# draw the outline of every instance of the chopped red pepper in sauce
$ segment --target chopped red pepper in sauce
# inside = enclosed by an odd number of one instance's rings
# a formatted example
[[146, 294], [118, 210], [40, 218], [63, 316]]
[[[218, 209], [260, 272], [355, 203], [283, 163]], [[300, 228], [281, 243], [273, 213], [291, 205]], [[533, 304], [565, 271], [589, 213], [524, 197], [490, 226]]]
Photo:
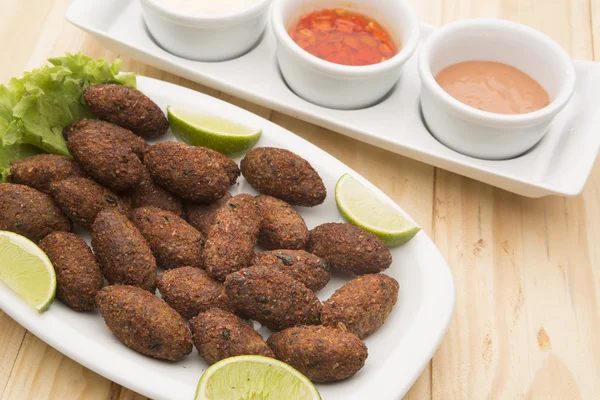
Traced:
[[302, 17], [298, 23], [289, 30], [289, 35], [300, 47], [316, 57], [334, 63], [353, 66], [371, 65], [383, 62], [393, 57], [398, 53], [398, 49], [391, 39], [389, 34], [374, 20], [364, 15], [339, 8], [340, 9], [327, 9], [316, 11]]

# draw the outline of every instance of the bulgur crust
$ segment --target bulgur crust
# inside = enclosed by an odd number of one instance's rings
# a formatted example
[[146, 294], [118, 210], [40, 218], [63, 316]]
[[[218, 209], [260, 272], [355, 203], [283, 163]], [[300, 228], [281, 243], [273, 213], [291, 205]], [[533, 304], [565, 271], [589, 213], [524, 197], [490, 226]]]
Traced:
[[225, 205], [218, 209], [214, 224], [206, 241], [204, 252], [204, 264], [207, 271], [215, 280], [223, 281], [227, 275], [246, 267], [250, 264], [254, 254], [254, 247], [257, 241], [260, 223], [260, 215], [254, 198], [247, 194], [241, 194], [228, 200]]
[[223, 167], [222, 159], [215, 156], [213, 151], [202, 147], [196, 147], [178, 142], [163, 142], [151, 146], [145, 154], [144, 162], [155, 182], [171, 192], [189, 201], [209, 204], [223, 197], [230, 184], [230, 179]]
[[246, 268], [227, 276], [225, 283], [226, 292], [238, 311], [275, 331], [282, 330], [294, 326], [320, 324], [321, 303], [314, 293], [302, 284], [276, 269], [266, 266], [255, 266]]
[[392, 262], [392, 257], [391, 253], [377, 236], [354, 225], [342, 223], [325, 223], [315, 228], [311, 231], [307, 250], [326, 260], [332, 269], [354, 273], [358, 275], [379, 273], [388, 268]]
[[312, 207], [323, 203], [326, 197], [326, 189], [320, 176], [308, 162], [296, 154], [284, 149], [265, 147], [259, 147], [250, 151], [241, 162], [241, 171], [248, 182], [261, 193], [276, 197], [294, 205]]
[[161, 300], [148, 292], [133, 286], [116, 285], [106, 287], [99, 292], [96, 298], [97, 304], [108, 328], [120, 341], [128, 347], [140, 353], [154, 358], [172, 361], [179, 361], [185, 356], [191, 353], [193, 348], [191, 334], [182, 317], [174, 310]]
[[54, 200], [60, 208], [73, 222], [78, 224], [89, 231], [98, 213], [105, 208], [115, 209], [129, 217], [131, 210], [129, 204], [114, 193], [90, 179], [73, 177], [60, 181], [56, 182], [51, 185], [51, 193]]
[[8, 180], [13, 183], [26, 185], [46, 194], [50, 194], [50, 185], [55, 182], [71, 177], [86, 177], [85, 173], [73, 159], [67, 156], [48, 154], [41, 154], [24, 159], [14, 161], [11, 166], [10, 174]]
[[268, 195], [262, 195], [257, 197], [257, 202], [262, 215], [261, 227], [259, 235], [259, 244], [268, 250], [284, 249], [297, 250], [306, 248], [309, 237], [309, 232], [305, 222], [301, 215], [288, 204], [284, 201]]
[[132, 214], [132, 220], [150, 247], [158, 265], [166, 269], [178, 268], [182, 266], [203, 267], [202, 247], [204, 243], [204, 238], [201, 233], [175, 214], [155, 207], [143, 207], [134, 210]]
[[190, 321], [190, 328], [192, 332], [194, 343], [201, 357], [210, 365], [226, 358], [244, 355], [259, 355], [274, 358], [274, 354], [259, 333], [255, 331], [251, 325], [239, 317], [234, 314], [215, 308], [201, 313]]
[[73, 310], [80, 311], [92, 310], [95, 306], [95, 295], [103, 288], [104, 279], [102, 273], [95, 257], [90, 249], [83, 239], [71, 233], [65, 232], [54, 232], [42, 239], [39, 246], [46, 254], [52, 263], [56, 274], [57, 284], [56, 297]]
[[273, 267], [288, 275], [311, 290], [316, 291], [320, 290], [326, 286], [329, 282], [331, 277], [328, 265], [325, 260], [315, 255], [302, 250], [275, 250], [272, 251], [256, 253], [253, 260], [253, 265], [257, 265]]
[[92, 247], [105, 277], [110, 285], [119, 284], [136, 286], [154, 293], [156, 286], [157, 271], [156, 262], [147, 243], [142, 235], [132, 222], [127, 219], [124, 215], [113, 209], [105, 209], [100, 211], [92, 227]]
[[321, 383], [337, 381], [349, 378], [355, 374], [363, 367], [368, 356], [367, 347], [358, 337], [351, 333], [342, 330], [321, 326], [301, 326], [287, 329], [281, 332], [274, 333], [267, 342], [273, 351], [277, 359], [289, 364], [306, 376], [312, 381]]
[[190, 319], [199, 314], [213, 308], [220, 308], [226, 311], [232, 312], [236, 311], [231, 301], [226, 295], [223, 283], [214, 280], [203, 270], [193, 267], [187, 266], [166, 271], [158, 277], [158, 288], [163, 299], [168, 304], [178, 312], [186, 319]]
[[214, 224], [217, 211], [220, 207], [226, 204], [228, 200], [232, 198], [231, 193], [227, 192], [222, 198], [208, 205], [205, 204], [189, 203], [184, 204], [188, 222], [202, 233], [206, 237], [210, 235], [210, 230]]
[[141, 179], [135, 187], [124, 194], [131, 203], [132, 208], [138, 208], [148, 206], [156, 207], [166, 211], [172, 212], [180, 217], [185, 219], [185, 213], [183, 207], [183, 201], [178, 197], [155, 183], [147, 169], [144, 167]]
[[321, 318], [323, 325], [334, 327], [341, 327], [363, 339], [375, 331], [384, 324], [397, 301], [399, 289], [399, 284], [394, 278], [381, 274], [370, 274], [355, 278], [337, 290], [323, 305], [323, 310]]
[[68, 219], [55, 204], [50, 196], [27, 186], [9, 183], [0, 183], [0, 230], [10, 231], [24, 236], [37, 243], [44, 237], [49, 234], [56, 231], [71, 231], [71, 224]]
[[84, 98], [93, 114], [101, 120], [105, 120], [130, 130], [139, 136], [148, 139], [158, 138], [166, 133], [169, 127], [168, 121], [165, 115], [158, 105], [138, 90], [121, 85], [113, 84], [101, 84], [88, 87], [84, 92]]

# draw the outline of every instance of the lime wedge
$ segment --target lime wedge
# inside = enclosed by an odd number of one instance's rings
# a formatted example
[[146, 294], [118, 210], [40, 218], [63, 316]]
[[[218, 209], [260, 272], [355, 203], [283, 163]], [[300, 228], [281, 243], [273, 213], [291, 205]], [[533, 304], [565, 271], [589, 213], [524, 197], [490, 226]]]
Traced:
[[52, 264], [46, 255], [35, 243], [20, 235], [10, 232], [0, 231], [0, 279], [30, 305], [40, 313], [46, 310], [54, 300], [56, 289], [56, 275]]
[[213, 365], [205, 371], [198, 384], [195, 400], [281, 400], [285, 399], [304, 400], [321, 400], [320, 395], [309, 379], [289, 365], [271, 358], [253, 355], [245, 355], [224, 359]]
[[335, 191], [336, 202], [339, 210], [345, 220], [370, 232], [382, 239], [387, 247], [397, 247], [409, 241], [419, 232], [421, 228], [363, 184], [348, 174], [345, 174], [338, 180]]
[[253, 128], [243, 125], [215, 116], [185, 110], [169, 106], [167, 109], [170, 126], [175, 136], [180, 140], [191, 145], [207, 147], [225, 154], [231, 157], [236, 157], [248, 151], [256, 144], [260, 137], [262, 132], [260, 129]]

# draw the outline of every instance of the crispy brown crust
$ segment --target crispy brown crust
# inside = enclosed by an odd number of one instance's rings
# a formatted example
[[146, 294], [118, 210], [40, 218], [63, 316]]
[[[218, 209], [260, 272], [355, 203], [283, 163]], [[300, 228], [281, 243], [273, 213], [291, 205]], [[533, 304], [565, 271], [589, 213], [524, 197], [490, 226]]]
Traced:
[[143, 164], [130, 147], [113, 138], [112, 131], [104, 132], [93, 129], [80, 129], [72, 128], [68, 136], [67, 147], [72, 155], [79, 163], [86, 173], [108, 188], [117, 192], [121, 192], [132, 188], [140, 181], [144, 168]]
[[44, 237], [49, 234], [56, 231], [71, 231], [71, 224], [67, 217], [65, 216], [48, 195], [27, 186], [9, 183], [0, 183], [0, 230], [10, 231], [24, 236], [37, 243]]
[[396, 303], [398, 297], [399, 285], [394, 278], [380, 274], [359, 276], [347, 283], [335, 292], [323, 305], [323, 310], [321, 318], [323, 325], [334, 327], [341, 327], [355, 334], [362, 339], [371, 334], [384, 324]]
[[132, 222], [127, 219], [124, 215], [113, 209], [104, 209], [98, 215], [92, 227], [92, 247], [105, 277], [110, 284], [119, 284], [136, 286], [154, 293], [156, 286], [157, 271], [156, 262], [147, 243], [142, 235]]
[[132, 286], [117, 285], [106, 287], [99, 292], [96, 298], [97, 304], [108, 328], [123, 344], [140, 353], [155, 358], [172, 361], [177, 361], [191, 353], [193, 348], [191, 334], [184, 321], [180, 315], [161, 300], [146, 291]]
[[204, 270], [192, 267], [182, 267], [167, 271], [160, 275], [158, 279], [158, 288], [164, 301], [181, 314], [185, 319], [190, 319], [202, 312], [207, 311], [213, 308], [220, 308], [226, 311], [232, 312], [236, 311], [230, 300], [225, 293], [225, 288], [222, 283], [212, 279]]
[[155, 207], [142, 207], [133, 211], [132, 216], [133, 222], [147, 241], [158, 264], [165, 269], [170, 269], [185, 266], [190, 266], [199, 268], [203, 267], [202, 247], [204, 243], [204, 238], [201, 233], [175, 214]]
[[368, 356], [367, 346], [357, 337], [351, 333], [322, 326], [302, 326], [287, 329], [281, 332], [274, 333], [267, 342], [273, 351], [277, 359], [291, 365], [314, 382], [331, 382], [346, 379], [354, 375], [363, 367]]
[[204, 252], [204, 264], [208, 273], [215, 279], [223, 281], [227, 275], [246, 267], [250, 264], [254, 254], [254, 247], [257, 241], [260, 223], [260, 215], [254, 198], [247, 194], [242, 194], [229, 199], [225, 205], [218, 209], [214, 224], [206, 241]]
[[141, 179], [137, 185], [125, 194], [127, 199], [131, 202], [132, 208], [138, 208], [148, 206], [156, 207], [166, 211], [172, 212], [180, 217], [185, 219], [185, 213], [183, 207], [183, 202], [181, 199], [155, 183], [147, 169], [144, 168]]
[[289, 276], [273, 268], [265, 266], [254, 266], [234, 273], [228, 276], [225, 281], [226, 292], [238, 311], [266, 326], [270, 329], [276, 331], [299, 325], [312, 325], [320, 323], [321, 303], [314, 293], [309, 289]]
[[48, 154], [41, 154], [13, 162], [11, 168], [8, 180], [13, 183], [25, 185], [47, 194], [50, 194], [50, 185], [55, 182], [71, 177], [86, 177], [83, 171], [74, 160], [67, 156]]
[[169, 128], [169, 124], [165, 115], [158, 105], [138, 90], [121, 85], [111, 84], [103, 84], [91, 86], [84, 91], [84, 98], [93, 114], [100, 119], [105, 120], [130, 130], [141, 137], [149, 139], [157, 138], [165, 134]]
[[261, 193], [276, 197], [294, 205], [312, 207], [323, 203], [326, 197], [326, 189], [320, 176], [308, 162], [299, 156], [287, 150], [276, 148], [263, 147], [251, 150], [241, 162], [241, 171], [248, 182]]
[[163, 142], [151, 146], [146, 153], [144, 161], [155, 182], [171, 192], [189, 201], [203, 203], [211, 203], [223, 197], [230, 184], [230, 179], [223, 167], [222, 159], [214, 156], [213, 152], [201, 147], [196, 147], [178, 142]]
[[310, 238], [307, 250], [325, 259], [329, 264], [331, 268], [346, 272], [351, 272], [359, 275], [380, 273], [392, 264], [392, 254], [378, 237], [356, 226], [343, 223], [327, 223], [314, 228], [310, 233]]
[[40, 248], [44, 251], [52, 263], [56, 272], [57, 286], [56, 295], [61, 301], [74, 310], [79, 311], [92, 310], [95, 306], [95, 295], [103, 288], [104, 279], [102, 273], [95, 257], [90, 249], [83, 239], [71, 233], [65, 232], [54, 232], [43, 239], [39, 244]]
[[188, 222], [202, 233], [206, 237], [208, 237], [213, 224], [214, 224], [217, 211], [220, 207], [226, 204], [228, 200], [232, 198], [230, 193], [227, 191], [223, 197], [215, 202], [208, 205], [203, 204], [189, 203], [185, 203], [185, 211], [187, 216]]
[[51, 184], [51, 193], [54, 200], [63, 212], [74, 222], [80, 225], [89, 231], [98, 213], [102, 210], [106, 208], [116, 209], [129, 217], [131, 210], [130, 205], [111, 191], [92, 180], [84, 178], [67, 178], [67, 179]]
[[266, 195], [257, 196], [257, 200], [262, 216], [261, 227], [259, 235], [259, 244], [269, 250], [284, 249], [297, 250], [306, 248], [309, 237], [309, 232], [302, 216], [287, 203], [282, 200]]
[[311, 290], [317, 291], [325, 287], [329, 282], [331, 277], [328, 266], [325, 260], [320, 258], [315, 255], [302, 250], [276, 250], [272, 251], [255, 253], [252, 265], [259, 265], [273, 267], [288, 275]]
[[205, 148], [207, 152], [213, 155], [216, 159], [220, 161], [222, 167], [227, 174], [229, 178], [230, 182], [230, 186], [234, 185], [241, 174], [241, 172], [238, 166], [234, 160], [221, 153], [208, 148]]
[[274, 358], [274, 354], [259, 333], [254, 330], [251, 325], [239, 317], [231, 313], [215, 308], [200, 314], [190, 321], [190, 328], [192, 332], [194, 343], [201, 357], [210, 365], [226, 358], [243, 355], [259, 355]]

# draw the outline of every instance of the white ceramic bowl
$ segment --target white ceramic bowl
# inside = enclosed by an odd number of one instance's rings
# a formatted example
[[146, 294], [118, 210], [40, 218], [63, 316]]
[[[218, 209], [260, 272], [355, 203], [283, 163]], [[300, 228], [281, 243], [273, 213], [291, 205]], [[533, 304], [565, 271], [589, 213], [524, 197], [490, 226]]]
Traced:
[[259, 40], [267, 24], [269, 11], [272, 0], [258, 0], [256, 4], [241, 11], [223, 14], [186, 14], [169, 7], [160, 0], [141, 0], [144, 18], [150, 32], [160, 46], [172, 54], [188, 59], [200, 61], [223, 61], [238, 57], [249, 51]]
[[[423, 114], [429, 130], [443, 144], [463, 154], [479, 158], [497, 160], [513, 158], [527, 152], [541, 140], [556, 115], [567, 105], [575, 90], [576, 76], [571, 58], [564, 49], [549, 37], [534, 29], [518, 23], [495, 19], [471, 19], [448, 24], [434, 32], [423, 44], [419, 61], [419, 71], [422, 83], [421, 104]], [[531, 113], [515, 115], [506, 115], [482, 111], [458, 101], [442, 89], [435, 80], [435, 76], [447, 67], [464, 61], [489, 61], [500, 62], [517, 68], [536, 80], [549, 94], [551, 102], [547, 107]]]
[[[400, 77], [403, 66], [414, 52], [418, 44], [420, 27], [415, 12], [405, 0], [319, 0], [315, 1], [297, 0], [276, 0], [273, 8], [272, 21], [273, 29], [278, 42], [277, 57], [282, 74], [289, 87], [299, 96], [312, 103], [329, 108], [342, 109], [356, 109], [368, 107], [380, 101], [394, 86]], [[401, 43], [401, 50], [396, 56], [382, 63], [366, 66], [348, 66], [327, 62], [305, 51], [297, 45], [289, 35], [287, 29], [299, 20], [301, 16], [316, 10], [332, 8], [343, 8], [367, 15], [378, 21], [390, 34], [396, 43]]]

